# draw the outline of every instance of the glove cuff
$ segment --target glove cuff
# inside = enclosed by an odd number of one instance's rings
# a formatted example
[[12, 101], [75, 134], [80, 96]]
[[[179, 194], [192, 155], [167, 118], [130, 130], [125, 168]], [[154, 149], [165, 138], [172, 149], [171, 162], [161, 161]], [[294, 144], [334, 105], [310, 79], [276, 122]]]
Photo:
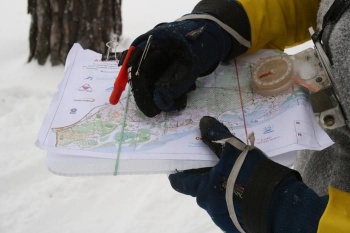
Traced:
[[270, 204], [275, 190], [279, 185], [284, 180], [288, 177], [295, 176], [297, 180], [301, 180], [300, 174], [296, 171], [279, 164], [269, 159], [266, 159], [259, 164], [250, 177], [245, 188], [243, 195], [242, 204], [241, 203], [243, 220], [245, 227], [249, 232], [254, 233], [264, 233], [268, 231], [268, 225], [269, 221], [268, 216]]
[[[247, 41], [250, 42], [251, 40], [251, 30], [249, 20], [247, 15], [243, 7], [239, 2], [232, 0], [202, 0], [195, 6], [192, 12], [194, 14], [198, 14], [207, 13], [212, 15], [230, 28], [237, 33]], [[232, 36], [234, 38], [230, 55], [226, 58], [224, 62], [228, 61], [237, 56], [241, 55], [247, 51], [249, 47], [247, 47], [238, 41], [236, 37], [231, 34], [227, 29], [223, 28], [225, 30], [229, 32]]]

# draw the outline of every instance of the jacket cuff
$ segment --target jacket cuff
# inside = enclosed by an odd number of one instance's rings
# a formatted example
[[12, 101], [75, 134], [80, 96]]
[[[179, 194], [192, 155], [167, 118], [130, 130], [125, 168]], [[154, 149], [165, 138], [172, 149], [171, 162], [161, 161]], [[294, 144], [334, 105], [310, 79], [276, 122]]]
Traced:
[[[225, 0], [202, 0], [193, 9], [192, 13], [195, 14], [207, 13], [214, 16], [234, 30], [241, 36], [250, 42], [251, 40], [251, 30], [249, 20], [247, 15], [244, 9], [240, 3], [236, 1], [232, 0], [229, 1]], [[247, 47], [240, 43], [235, 39], [233, 40], [233, 44], [230, 55], [224, 61], [228, 61], [237, 56], [241, 55], [249, 49]]]
[[318, 233], [325, 233], [330, 232], [335, 233], [350, 232], [350, 219], [349, 215], [350, 211], [350, 193], [340, 190], [339, 190], [331, 186], [329, 188], [329, 200], [326, 208], [320, 220], [318, 229]]
[[243, 221], [246, 228], [248, 232], [255, 233], [263, 233], [268, 232], [269, 222], [269, 209], [272, 198], [275, 190], [287, 177], [294, 176], [299, 180], [301, 180], [300, 174], [296, 171], [284, 166], [277, 163], [269, 159], [266, 159], [260, 163], [249, 178], [243, 194], [242, 203], [242, 211]]

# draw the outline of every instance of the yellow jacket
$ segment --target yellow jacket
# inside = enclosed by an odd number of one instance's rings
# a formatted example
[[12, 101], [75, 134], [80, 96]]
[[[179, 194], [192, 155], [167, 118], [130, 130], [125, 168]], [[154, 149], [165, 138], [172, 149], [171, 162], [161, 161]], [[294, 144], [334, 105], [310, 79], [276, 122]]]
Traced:
[[340, 190], [330, 187], [329, 190], [329, 200], [326, 209], [321, 218], [319, 224], [317, 233], [346, 233], [350, 232], [350, 193], [344, 192]]
[[311, 39], [308, 30], [311, 26], [315, 28], [316, 24], [316, 18], [320, 0], [237, 0], [241, 3], [247, 14], [250, 22], [251, 32], [251, 47], [247, 52], [252, 52], [264, 48], [278, 49], [282, 50], [286, 47], [296, 45]]

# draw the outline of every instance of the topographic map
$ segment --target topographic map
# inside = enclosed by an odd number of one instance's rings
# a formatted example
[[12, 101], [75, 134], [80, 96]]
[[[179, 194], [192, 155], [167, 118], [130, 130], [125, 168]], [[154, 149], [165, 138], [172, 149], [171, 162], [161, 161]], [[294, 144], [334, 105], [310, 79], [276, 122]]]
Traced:
[[[114, 158], [119, 154], [132, 158], [143, 158], [162, 159], [208, 159], [205, 155], [210, 153], [200, 138], [198, 126], [201, 118], [207, 115], [215, 117], [221, 121], [238, 137], [245, 141], [246, 131], [254, 131], [257, 139], [257, 145], [269, 155], [273, 156], [295, 148], [299, 144], [303, 147], [307, 144], [312, 148], [323, 148], [317, 137], [318, 132], [310, 116], [310, 108], [307, 95], [303, 88], [295, 85], [283, 94], [271, 97], [263, 97], [253, 92], [250, 86], [252, 71], [255, 63], [244, 60], [238, 60], [226, 65], [220, 65], [215, 72], [208, 76], [199, 78], [196, 83], [196, 90], [189, 93], [187, 107], [180, 112], [168, 113], [162, 113], [153, 118], [146, 117], [138, 110], [128, 86], [124, 92], [120, 101], [117, 105], [111, 105], [107, 102], [116, 76], [119, 70], [115, 63], [101, 61], [94, 56], [83, 64], [79, 56], [88, 57], [82, 52], [77, 52], [74, 67], [66, 71], [66, 77], [52, 103], [38, 138], [38, 145], [45, 149], [59, 153], [107, 158]], [[307, 137], [307, 143], [302, 143], [304, 138]]]

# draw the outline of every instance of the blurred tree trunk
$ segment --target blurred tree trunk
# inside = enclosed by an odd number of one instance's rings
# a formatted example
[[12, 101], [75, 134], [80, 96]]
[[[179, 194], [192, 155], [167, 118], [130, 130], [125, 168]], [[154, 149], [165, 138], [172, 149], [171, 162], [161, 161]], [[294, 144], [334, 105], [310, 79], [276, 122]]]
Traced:
[[67, 55], [71, 47], [75, 43], [80, 43], [83, 48], [90, 49], [100, 53], [106, 52], [106, 43], [113, 39], [118, 40], [122, 32], [121, 4], [122, 0], [28, 0], [28, 13], [31, 14], [31, 22], [29, 40], [30, 52], [28, 62], [35, 58], [41, 66], [45, 63], [49, 55], [52, 65], [64, 64]]

